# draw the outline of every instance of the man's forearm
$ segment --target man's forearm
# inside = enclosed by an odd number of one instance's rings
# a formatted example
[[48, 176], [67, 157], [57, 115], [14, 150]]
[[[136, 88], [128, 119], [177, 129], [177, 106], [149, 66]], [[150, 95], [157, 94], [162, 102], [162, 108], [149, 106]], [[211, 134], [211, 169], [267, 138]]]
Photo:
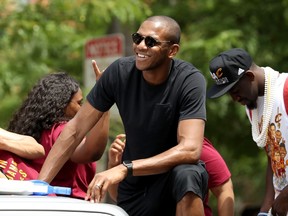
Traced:
[[274, 199], [275, 191], [274, 193], [273, 178], [273, 172], [271, 166], [271, 162], [269, 157], [267, 157], [268, 163], [267, 162], [266, 175], [266, 185], [264, 198], [263, 202], [261, 206], [260, 212], [268, 212], [272, 205]]
[[68, 123], [56, 141], [48, 155], [43, 165], [39, 174], [38, 179], [43, 180], [49, 183], [50, 183], [60, 170], [63, 166], [69, 159], [77, 146], [77, 143], [80, 143], [79, 138], [80, 137], [76, 138], [77, 137], [72, 125]]

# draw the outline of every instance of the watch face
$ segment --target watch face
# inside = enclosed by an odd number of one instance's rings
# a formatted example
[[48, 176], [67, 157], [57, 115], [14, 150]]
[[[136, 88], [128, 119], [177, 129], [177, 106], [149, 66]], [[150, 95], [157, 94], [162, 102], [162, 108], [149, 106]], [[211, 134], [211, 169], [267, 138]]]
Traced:
[[123, 164], [126, 166], [132, 166], [132, 162], [127, 160], [126, 160], [122, 162], [124, 163]]

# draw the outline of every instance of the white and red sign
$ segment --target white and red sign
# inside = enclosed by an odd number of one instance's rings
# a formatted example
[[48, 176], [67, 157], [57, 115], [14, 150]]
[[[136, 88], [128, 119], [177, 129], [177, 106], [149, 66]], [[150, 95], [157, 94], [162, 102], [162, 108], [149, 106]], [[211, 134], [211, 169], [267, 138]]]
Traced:
[[91, 61], [94, 60], [96, 61], [98, 66], [101, 71], [105, 70], [112, 62], [121, 57], [124, 56], [124, 38], [123, 34], [111, 34], [113, 35], [108, 35], [103, 37], [92, 39], [86, 42], [85, 47], [85, 51], [84, 74], [84, 83], [85, 87], [90, 87], [94, 86], [95, 82], [95, 76], [93, 70]]

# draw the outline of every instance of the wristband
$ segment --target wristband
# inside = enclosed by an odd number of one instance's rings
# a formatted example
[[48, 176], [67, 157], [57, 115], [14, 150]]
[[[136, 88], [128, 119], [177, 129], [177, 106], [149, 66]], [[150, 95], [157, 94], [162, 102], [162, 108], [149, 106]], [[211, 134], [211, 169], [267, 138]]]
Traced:
[[269, 214], [264, 212], [260, 212], [256, 215], [259, 216], [268, 216]]
[[127, 160], [124, 160], [122, 164], [126, 167], [128, 172], [127, 173], [127, 177], [132, 176], [133, 176], [133, 163], [131, 161]]

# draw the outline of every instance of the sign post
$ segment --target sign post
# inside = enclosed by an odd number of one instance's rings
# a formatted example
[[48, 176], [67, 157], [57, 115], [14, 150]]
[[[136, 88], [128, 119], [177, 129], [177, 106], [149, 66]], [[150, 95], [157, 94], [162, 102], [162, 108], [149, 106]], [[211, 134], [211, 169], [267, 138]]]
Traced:
[[[96, 81], [95, 76], [92, 65], [92, 60], [95, 60], [98, 66], [101, 71], [105, 70], [110, 64], [119, 58], [124, 56], [124, 34], [112, 34], [103, 37], [97, 38], [92, 39], [86, 42], [85, 47], [84, 75], [84, 86], [90, 89], [94, 86]], [[101, 159], [97, 164], [97, 172], [101, 172], [101, 171], [105, 170], [107, 162], [107, 151]], [[111, 109], [111, 119], [115, 118], [119, 118], [119, 114], [118, 110], [114, 104]]]
[[93, 87], [95, 83], [95, 76], [93, 70], [92, 64], [91, 60], [95, 60], [98, 66], [101, 71], [105, 70], [112, 62], [121, 57], [124, 56], [124, 38], [123, 34], [113, 34], [106, 36], [92, 39], [86, 42], [85, 47], [85, 51], [84, 74], [84, 85], [89, 88]]

